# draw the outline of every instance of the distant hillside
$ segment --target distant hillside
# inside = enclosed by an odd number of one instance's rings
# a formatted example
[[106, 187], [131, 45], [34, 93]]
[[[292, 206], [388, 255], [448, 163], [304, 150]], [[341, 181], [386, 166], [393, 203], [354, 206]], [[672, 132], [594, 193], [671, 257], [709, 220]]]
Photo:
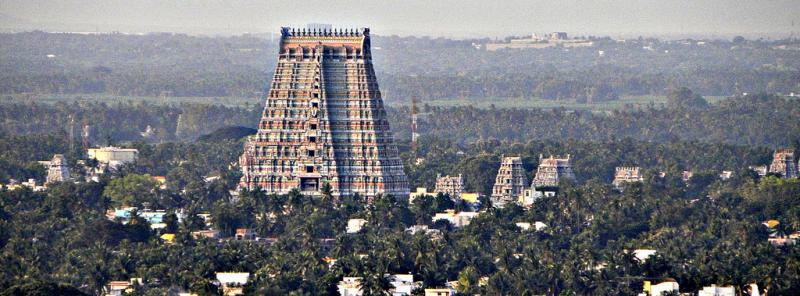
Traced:
[[255, 129], [238, 126], [231, 126], [218, 129], [213, 132], [199, 137], [198, 141], [212, 142], [226, 140], [237, 140], [242, 138], [256, 133], [258, 131]]

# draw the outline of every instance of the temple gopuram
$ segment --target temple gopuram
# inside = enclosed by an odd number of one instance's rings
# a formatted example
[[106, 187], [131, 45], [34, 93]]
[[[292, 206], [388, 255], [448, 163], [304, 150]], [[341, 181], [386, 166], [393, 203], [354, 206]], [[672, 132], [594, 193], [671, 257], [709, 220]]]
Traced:
[[252, 190], [258, 188], [269, 193], [284, 194], [295, 188], [306, 194], [318, 194], [325, 184], [329, 184], [336, 199], [357, 194], [369, 200], [379, 194], [389, 194], [406, 199], [409, 194], [408, 183], [388, 121], [371, 60], [369, 29], [348, 30], [336, 29], [300, 29], [282, 28], [277, 65], [257, 133], [249, 137], [239, 161], [243, 174], [239, 186]]
[[572, 169], [572, 164], [571, 155], [568, 154], [566, 157], [561, 157], [551, 156], [545, 159], [541, 154], [539, 157], [539, 165], [533, 181], [532, 187], [537, 188], [557, 187], [561, 179], [576, 179]]
[[641, 173], [639, 167], [615, 167], [615, 174], [614, 179], [611, 184], [618, 190], [622, 190], [625, 184], [627, 183], [642, 182], [644, 179]]
[[514, 157], [503, 157], [493, 188], [491, 199], [493, 205], [497, 207], [502, 207], [506, 204], [514, 202], [519, 202], [523, 197], [524, 191], [528, 185], [525, 171], [521, 157], [516, 156]]
[[795, 164], [794, 149], [780, 149], [774, 152], [772, 163], [769, 166], [769, 172], [781, 175], [784, 178], [797, 178], [800, 176], [798, 173], [798, 165]]

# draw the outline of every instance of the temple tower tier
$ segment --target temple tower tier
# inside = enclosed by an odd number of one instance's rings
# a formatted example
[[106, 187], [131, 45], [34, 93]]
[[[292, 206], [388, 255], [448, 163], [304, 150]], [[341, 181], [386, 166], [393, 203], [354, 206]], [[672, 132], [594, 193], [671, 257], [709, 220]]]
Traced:
[[493, 188], [491, 199], [493, 205], [497, 207], [502, 207], [509, 203], [517, 203], [521, 201], [528, 181], [526, 176], [521, 157], [516, 156], [514, 157], [503, 157]]
[[335, 198], [357, 194], [368, 199], [380, 194], [389, 194], [406, 199], [409, 194], [408, 184], [394, 139], [390, 129], [371, 59], [369, 29], [348, 30], [336, 29], [300, 29], [282, 28], [278, 61], [257, 134], [249, 137], [239, 162], [243, 173], [240, 186], [251, 190], [259, 188], [270, 193], [284, 194], [297, 187], [305, 194], [319, 194], [324, 184], [329, 184]]

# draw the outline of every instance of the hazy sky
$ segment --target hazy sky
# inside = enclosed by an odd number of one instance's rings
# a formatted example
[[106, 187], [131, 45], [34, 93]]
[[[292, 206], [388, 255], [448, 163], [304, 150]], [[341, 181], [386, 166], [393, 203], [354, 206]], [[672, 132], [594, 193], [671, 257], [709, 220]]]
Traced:
[[[575, 34], [629, 35], [633, 34], [652, 35], [675, 34], [757, 35], [764, 33], [788, 34], [800, 26], [800, 0], [616, 0], [495, 1], [409, 0], [359, 1], [343, 0], [310, 0], [276, 1], [210, 0], [63, 0], [57, 1], [35, 0], [8, 1], [0, 0], [0, 14], [3, 18], [3, 27], [9, 28], [9, 24], [27, 28], [32, 26], [47, 30], [74, 31], [78, 30], [123, 31], [145, 32], [150, 31], [174, 31], [196, 33], [272, 32], [285, 25], [303, 25], [310, 22], [327, 23], [343, 26], [369, 26], [376, 34], [420, 35], [462, 37], [502, 36], [535, 32], [566, 31]], [[792, 21], [798, 24], [793, 29]]]

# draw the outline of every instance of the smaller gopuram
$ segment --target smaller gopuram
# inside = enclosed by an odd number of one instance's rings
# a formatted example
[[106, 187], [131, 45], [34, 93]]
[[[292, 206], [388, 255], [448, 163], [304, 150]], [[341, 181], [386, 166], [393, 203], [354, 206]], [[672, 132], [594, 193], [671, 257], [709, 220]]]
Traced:
[[539, 158], [540, 159], [536, 174], [533, 182], [532, 187], [536, 188], [557, 187], [561, 179], [576, 179], [573, 170], [571, 155], [568, 154], [566, 157], [551, 156], [545, 159], [541, 154]]
[[510, 202], [516, 202], [522, 199], [525, 190], [528, 182], [523, 165], [521, 157], [503, 157], [496, 179], [491, 198], [494, 206], [501, 207]]
[[437, 174], [437, 178], [434, 193], [440, 193], [449, 195], [451, 199], [459, 199], [463, 190], [463, 179], [461, 173], [457, 176], [442, 176]]
[[784, 178], [798, 178], [798, 164], [796, 164], [793, 149], [779, 149], [774, 153], [773, 160], [769, 167], [769, 172], [772, 173], [779, 174]]
[[48, 170], [48, 173], [45, 184], [50, 184], [60, 182], [64, 182], [70, 180], [70, 175], [69, 168], [66, 162], [66, 160], [62, 154], [55, 154], [51, 161], [47, 162], [46, 166]]
[[614, 179], [612, 183], [617, 189], [621, 190], [626, 183], [641, 182], [643, 181], [643, 177], [640, 172], [640, 167], [616, 167]]

